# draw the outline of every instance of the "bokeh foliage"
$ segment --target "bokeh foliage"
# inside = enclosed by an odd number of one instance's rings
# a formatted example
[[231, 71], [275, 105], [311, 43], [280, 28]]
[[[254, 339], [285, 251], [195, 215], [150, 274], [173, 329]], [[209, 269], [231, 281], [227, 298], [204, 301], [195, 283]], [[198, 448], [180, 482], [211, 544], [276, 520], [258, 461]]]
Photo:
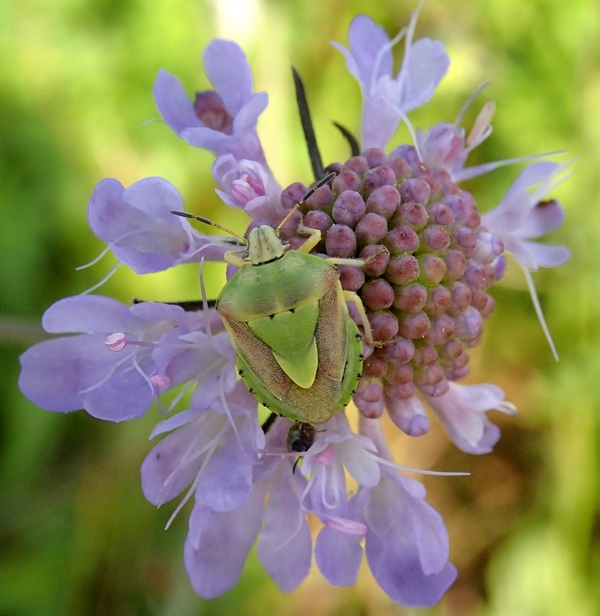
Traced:
[[[188, 209], [243, 230], [245, 217], [221, 208], [210, 173], [212, 156], [180, 142], [160, 120], [150, 95], [154, 79], [161, 66], [178, 75], [190, 92], [208, 87], [199, 62], [203, 48], [213, 36], [236, 39], [244, 48], [254, 69], [256, 90], [268, 90], [271, 104], [258, 125], [268, 158], [282, 184], [311, 178], [297, 118], [289, 69], [293, 62], [305, 79], [324, 161], [343, 160], [348, 151], [329, 120], [357, 129], [361, 96], [329, 39], [346, 42], [348, 24], [356, 12], [368, 12], [393, 34], [407, 22], [413, 1], [269, 0], [4, 0], [0, 5], [0, 225], [0, 333], [3, 382], [0, 394], [0, 608], [2, 616], [262, 614], [383, 614], [592, 616], [600, 611], [599, 429], [600, 375], [600, 218], [597, 203], [600, 174], [600, 11], [595, 0], [472, 0], [428, 0], [423, 10], [416, 35], [443, 39], [454, 63], [432, 102], [410, 115], [416, 127], [454, 119], [466, 98], [487, 78], [493, 79], [465, 119], [468, 126], [487, 97], [497, 102], [493, 136], [472, 156], [471, 164], [559, 149], [579, 158], [572, 178], [555, 192], [567, 209], [567, 223], [550, 239], [570, 246], [574, 257], [564, 268], [536, 273], [536, 285], [561, 358], [554, 363], [533, 311], [522, 275], [514, 265], [503, 282], [492, 289], [498, 308], [487, 323], [484, 345], [473, 353], [471, 381], [497, 382], [521, 411], [516, 418], [495, 417], [504, 434], [493, 454], [471, 457], [449, 445], [439, 426], [421, 440], [394, 438], [398, 461], [414, 466], [471, 471], [470, 478], [427, 478], [428, 498], [446, 519], [459, 578], [437, 608], [409, 610], [390, 603], [363, 566], [356, 588], [330, 589], [315, 570], [298, 590], [284, 597], [252, 557], [237, 589], [210, 603], [194, 596], [182, 566], [182, 547], [187, 525], [185, 510], [168, 531], [162, 530], [173, 509], [170, 504], [157, 511], [144, 500], [139, 484], [139, 466], [151, 446], [146, 439], [159, 416], [155, 410], [135, 423], [112, 425], [80, 413], [56, 415], [35, 408], [17, 391], [18, 355], [40, 336], [39, 317], [52, 302], [90, 287], [110, 269], [110, 256], [92, 268], [75, 273], [74, 267], [93, 259], [103, 247], [86, 226], [85, 206], [95, 184], [104, 177], [117, 177], [125, 186], [150, 175], [166, 177], [182, 192]], [[121, 269], [101, 290], [126, 302], [134, 296], [163, 300], [198, 297], [197, 269], [139, 278]], [[493, 207], [519, 171], [509, 166], [467, 184], [484, 209]], [[223, 267], [212, 267], [207, 272], [208, 295], [215, 296], [223, 280]], [[409, 139], [402, 128], [397, 139]]]

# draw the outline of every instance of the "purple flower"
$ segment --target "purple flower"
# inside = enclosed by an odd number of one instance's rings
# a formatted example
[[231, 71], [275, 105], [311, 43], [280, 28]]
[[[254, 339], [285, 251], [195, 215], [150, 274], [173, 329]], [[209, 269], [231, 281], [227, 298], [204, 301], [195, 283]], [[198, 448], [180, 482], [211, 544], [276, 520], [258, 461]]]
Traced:
[[418, 129], [416, 142], [423, 162], [430, 167], [446, 170], [454, 182], [459, 182], [487, 172], [498, 166], [517, 161], [512, 160], [499, 163], [490, 163], [465, 169], [464, 164], [470, 152], [488, 138], [492, 131], [491, 122], [495, 109], [495, 102], [489, 101], [485, 104], [474, 123], [473, 127], [467, 137], [464, 129], [460, 124], [463, 114], [481, 89], [480, 87], [467, 102], [461, 111], [457, 119], [453, 124], [439, 123], [429, 128], [426, 133]]
[[555, 246], [533, 241], [561, 226], [564, 220], [564, 210], [556, 200], [541, 201], [548, 193], [569, 176], [564, 174], [570, 165], [545, 161], [533, 163], [525, 169], [509, 189], [497, 207], [482, 216], [482, 221], [487, 229], [502, 239], [505, 250], [511, 253], [525, 270], [536, 271], [541, 267], [554, 267], [564, 264], [570, 257], [570, 252], [565, 246]]
[[[394, 134], [405, 114], [430, 100], [437, 85], [448, 70], [449, 60], [442, 43], [425, 38], [413, 43], [413, 36], [419, 11], [413, 14], [410, 25], [391, 41], [384, 29], [377, 25], [367, 15], [359, 15], [352, 21], [349, 32], [350, 50], [335, 42], [331, 43], [345, 55], [348, 69], [360, 84], [363, 99], [362, 120], [362, 147], [366, 149], [371, 147], [384, 148]], [[406, 36], [405, 51], [402, 67], [395, 78], [393, 75], [393, 59], [391, 49], [402, 37]]]
[[303, 496], [303, 505], [306, 510], [327, 518], [340, 508], [347, 501], [347, 494], [345, 478], [345, 469], [358, 484], [367, 487], [377, 486], [380, 476], [380, 470], [375, 455], [375, 446], [367, 437], [355, 434], [351, 431], [348, 421], [343, 413], [338, 413], [325, 423], [315, 437], [315, 441], [309, 452], [303, 459], [301, 471], [304, 476], [309, 477]]
[[[433, 605], [438, 602], [443, 594], [456, 577], [456, 570], [448, 561], [449, 547], [448, 538], [441, 516], [424, 502], [425, 490], [421, 484], [403, 476], [387, 464], [382, 466], [381, 477], [371, 486], [363, 486], [349, 502], [341, 503], [334, 515], [329, 517], [317, 540], [315, 554], [318, 566], [330, 583], [343, 586], [354, 584], [362, 555], [361, 542], [364, 538], [367, 560], [372, 573], [383, 590], [394, 600], [408, 606]], [[361, 420], [361, 430], [380, 456], [379, 461], [391, 463], [391, 457], [382, 432], [380, 420]]]
[[282, 219], [283, 209], [280, 204], [281, 189], [266, 169], [257, 162], [249, 160], [236, 160], [234, 156], [227, 154], [218, 158], [213, 165], [213, 176], [220, 188], [215, 191], [227, 205], [245, 210], [252, 219], [265, 221], [275, 225]]
[[118, 180], [110, 178], [100, 181], [94, 190], [88, 206], [88, 222], [93, 232], [108, 245], [120, 262], [140, 274], [162, 271], [180, 263], [197, 262], [204, 258], [210, 260], [221, 260], [225, 252], [232, 248], [228, 240], [222, 241], [217, 237], [204, 235], [192, 228], [186, 219], [172, 214], [172, 210], [183, 211], [183, 203], [180, 195], [172, 185], [161, 177], [141, 179], [126, 190]]
[[[48, 340], [34, 346], [21, 356], [22, 370], [19, 383], [22, 392], [35, 403], [49, 411], [66, 412], [82, 409], [101, 419], [120, 421], [139, 417], [145, 413], [159, 392], [192, 379], [194, 383], [201, 377], [205, 378], [208, 390], [203, 398], [210, 401], [216, 386], [210, 383], [215, 380], [221, 391], [229, 391], [235, 383], [233, 368], [233, 351], [225, 333], [216, 338], [216, 345], [201, 330], [213, 316], [206, 314], [200, 319], [179, 307], [157, 303], [142, 303], [129, 307], [107, 297], [81, 295], [62, 299], [49, 308], [44, 315], [42, 323], [47, 332], [80, 334]], [[108, 340], [117, 334], [116, 346]], [[217, 351], [216, 346], [224, 343], [226, 348]]]
[[197, 93], [194, 102], [188, 99], [179, 80], [164, 69], [159, 72], [153, 91], [157, 107], [166, 122], [176, 134], [193, 146], [209, 150], [218, 155], [231, 154], [238, 160], [246, 159], [255, 161], [267, 168], [262, 148], [256, 132], [257, 120], [268, 104], [268, 96], [265, 92], [253, 93], [252, 74], [245, 54], [236, 43], [215, 38], [207, 47], [203, 56], [205, 71], [215, 89]]
[[545, 267], [554, 267], [564, 264], [570, 257], [570, 251], [564, 246], [547, 244], [533, 241], [561, 226], [564, 220], [564, 210], [557, 200], [542, 201], [549, 191], [565, 180], [571, 173], [565, 174], [571, 163], [562, 164], [546, 161], [540, 161], [532, 164], [524, 170], [510, 188], [497, 207], [482, 216], [482, 222], [488, 230], [502, 240], [505, 250], [511, 253], [524, 271], [537, 315], [554, 356], [558, 361], [558, 355], [541, 309], [530, 272], [538, 270], [540, 266]]
[[[570, 256], [566, 248], [533, 241], [562, 224], [564, 213], [557, 201], [541, 201], [567, 166], [537, 161], [524, 171], [495, 210], [480, 216], [475, 197], [455, 183], [513, 160], [464, 168], [468, 153], [490, 135], [493, 104], [486, 104], [468, 137], [458, 124], [438, 124], [414, 136], [415, 144], [384, 149], [407, 112], [428, 101], [450, 64], [442, 43], [424, 38], [412, 44], [418, 10], [407, 28], [393, 40], [367, 16], [357, 16], [349, 28], [350, 49], [340, 48], [363, 93], [363, 153], [329, 166], [337, 172], [308, 193], [300, 181], [281, 190], [267, 166], [256, 131], [257, 118], [267, 105], [266, 93], [253, 94], [251, 69], [236, 43], [215, 39], [204, 53], [205, 70], [215, 89], [188, 100], [178, 79], [161, 70], [154, 88], [156, 103], [167, 124], [185, 141], [216, 153], [212, 173], [224, 205], [246, 211], [251, 219], [245, 239], [206, 237], [173, 212], [183, 210], [183, 199], [170, 183], [160, 178], [146, 178], [125, 189], [115, 178], [101, 181], [95, 189], [88, 207], [89, 226], [122, 263], [140, 275], [206, 259], [227, 261], [229, 274], [240, 267], [246, 283], [227, 287], [241, 293], [243, 310], [220, 297], [209, 304], [201, 284], [202, 304], [137, 303], [129, 308], [112, 299], [88, 295], [66, 298], [49, 307], [42, 320], [47, 332], [61, 336], [37, 344], [21, 356], [20, 390], [32, 401], [50, 411], [67, 412], [82, 408], [95, 417], [115, 421], [141, 417], [155, 401], [162, 414], [180, 410], [159, 423], [150, 437], [164, 435], [142, 463], [142, 488], [147, 499], [158, 507], [180, 496], [171, 520], [192, 497], [194, 501], [184, 548], [185, 565], [195, 592], [209, 600], [236, 586], [255, 541], [260, 563], [283, 592], [292, 591], [309, 573], [313, 553], [322, 575], [335, 587], [355, 584], [364, 551], [374, 578], [394, 601], [411, 606], [436, 604], [456, 577], [442, 518], [425, 500], [425, 487], [403, 475], [388, 448], [379, 418], [387, 411], [394, 425], [410, 437], [421, 437], [432, 429], [425, 404], [439, 416], [450, 438], [460, 449], [477, 455], [491, 451], [501, 432], [487, 417], [487, 411], [516, 412], [499, 388], [491, 384], [459, 385], [469, 371], [469, 349], [477, 345], [495, 304], [488, 288], [503, 275], [506, 250], [513, 254], [529, 276], [529, 271], [561, 264]], [[331, 263], [322, 288], [311, 284], [311, 293], [261, 277], [263, 263], [284, 267], [283, 255], [300, 248]], [[303, 340], [316, 369], [314, 381], [298, 384], [306, 372], [296, 356], [283, 357], [276, 340], [285, 322], [287, 341]], [[322, 414], [323, 423], [292, 423], [287, 401], [300, 395]], [[258, 354], [250, 376], [228, 337], [233, 328]], [[402, 68], [394, 78], [391, 49], [405, 35], [406, 44]], [[358, 431], [353, 430], [342, 405], [352, 395], [359, 413]], [[276, 411], [261, 426], [254, 391]], [[313, 546], [310, 519], [315, 514], [323, 525]], [[364, 340], [361, 356], [359, 337], [346, 319], [354, 320]], [[170, 406], [163, 410], [161, 394], [170, 389]], [[295, 210], [280, 230], [277, 225], [295, 204]], [[328, 313], [331, 332], [320, 326]]]
[[448, 390], [444, 395], [426, 397], [428, 403], [442, 421], [449, 436], [458, 447], [467, 453], [480, 454], [490, 452], [500, 436], [500, 430], [486, 418], [485, 411], [495, 410], [510, 414], [515, 414], [516, 410], [515, 406], [504, 400], [504, 394], [500, 388], [490, 384], [462, 385], [451, 382]]
[[147, 499], [158, 507], [172, 499], [191, 483], [195, 491], [196, 503], [219, 512], [227, 512], [238, 508], [249, 498], [252, 481], [253, 458], [264, 446], [264, 437], [257, 420], [256, 401], [240, 382], [236, 388], [213, 403], [211, 408], [194, 409], [178, 414], [163, 422], [155, 429], [152, 437], [173, 430], [171, 434], [154, 447], [142, 465], [142, 488]]
[[[323, 432], [328, 435], [315, 444], [303, 461], [302, 474], [311, 475], [305, 492], [312, 491], [312, 504], [320, 500], [319, 514], [325, 525], [316, 541], [315, 556], [320, 570], [330, 583], [342, 586], [354, 584], [362, 556], [363, 539], [370, 569], [379, 584], [391, 598], [405, 605], [434, 605], [456, 577], [456, 570], [448, 562], [448, 538], [441, 516], [423, 501], [425, 490], [421, 484], [405, 477], [390, 468], [393, 464], [378, 420], [363, 420], [360, 425], [366, 434], [352, 436], [346, 418], [341, 413], [325, 424]], [[348, 502], [344, 488], [339, 496], [333, 492], [344, 484], [343, 467], [356, 479], [360, 489]]]

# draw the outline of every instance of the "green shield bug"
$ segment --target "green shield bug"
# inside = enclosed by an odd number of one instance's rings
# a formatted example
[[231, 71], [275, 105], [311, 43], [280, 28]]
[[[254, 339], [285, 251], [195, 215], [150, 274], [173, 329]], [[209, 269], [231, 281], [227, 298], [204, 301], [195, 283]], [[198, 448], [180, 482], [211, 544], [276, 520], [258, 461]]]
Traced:
[[[246, 244], [242, 249], [227, 251], [224, 260], [240, 268], [226, 284], [216, 300], [216, 308], [223, 320], [237, 355], [238, 373], [259, 402], [271, 411], [308, 427], [325, 422], [350, 402], [361, 374], [363, 359], [362, 338], [357, 326], [350, 316], [346, 302], [353, 302], [357, 307], [368, 343], [373, 343], [370, 326], [360, 299], [356, 294], [342, 289], [336, 264], [364, 265], [365, 261], [358, 259], [321, 258], [309, 253], [321, 239], [320, 231], [300, 226], [299, 231], [308, 238], [298, 249], [292, 249], [280, 239], [279, 233], [282, 226], [316, 189], [333, 178], [333, 172], [318, 182], [288, 214], [276, 229], [266, 225], [252, 229], [246, 238], [239, 238]], [[172, 213], [193, 219], [230, 231], [206, 219], [182, 212]], [[305, 427], [299, 434], [301, 443], [311, 444], [310, 429]]]

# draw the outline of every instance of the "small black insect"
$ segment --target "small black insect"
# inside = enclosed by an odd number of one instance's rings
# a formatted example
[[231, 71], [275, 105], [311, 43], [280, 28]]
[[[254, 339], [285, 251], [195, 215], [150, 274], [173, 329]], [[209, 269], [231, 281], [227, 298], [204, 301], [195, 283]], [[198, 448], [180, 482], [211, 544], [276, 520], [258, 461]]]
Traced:
[[287, 439], [287, 447], [290, 452], [297, 452], [299, 453], [308, 451], [314, 441], [315, 435], [315, 427], [311, 424], [303, 422], [296, 422], [289, 428]]

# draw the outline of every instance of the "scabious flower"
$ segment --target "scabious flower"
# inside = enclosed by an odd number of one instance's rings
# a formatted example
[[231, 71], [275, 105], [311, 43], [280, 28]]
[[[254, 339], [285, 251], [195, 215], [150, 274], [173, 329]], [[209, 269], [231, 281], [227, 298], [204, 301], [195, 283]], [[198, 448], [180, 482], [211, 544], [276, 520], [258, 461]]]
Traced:
[[[481, 216], [475, 198], [457, 183], [511, 161], [464, 168], [468, 153], [490, 135], [493, 104], [486, 104], [468, 138], [460, 125], [441, 123], [414, 134], [413, 145], [388, 143], [409, 111], [429, 101], [450, 63], [441, 41], [413, 40], [417, 17], [393, 40], [367, 16], [359, 16], [350, 24], [350, 50], [336, 43], [363, 92], [362, 150], [343, 163], [331, 163], [325, 171], [334, 173], [311, 192], [299, 181], [281, 190], [268, 168], [255, 126], [267, 102], [266, 93], [253, 94], [249, 64], [237, 44], [216, 39], [203, 55], [206, 71], [215, 88], [189, 100], [177, 78], [162, 70], [153, 89], [157, 105], [167, 124], [185, 141], [216, 153], [212, 172], [224, 205], [245, 210], [252, 220], [248, 229], [269, 224], [292, 251], [305, 243], [308, 233], [321, 232], [312, 252], [337, 262], [343, 290], [359, 295], [364, 310], [349, 302], [349, 313], [360, 328], [368, 321], [370, 336], [363, 331], [363, 367], [352, 398], [359, 412], [358, 431], [353, 432], [344, 409], [316, 427], [273, 415], [260, 426], [257, 400], [239, 376], [233, 347], [220, 313], [206, 302], [172, 304], [145, 302], [127, 306], [106, 297], [83, 295], [64, 299], [49, 308], [42, 319], [45, 330], [61, 336], [37, 344], [22, 355], [21, 389], [28, 398], [49, 411], [68, 412], [82, 408], [95, 417], [115, 421], [141, 417], [155, 401], [164, 414], [185, 407], [157, 425], [151, 437], [167, 434], [155, 445], [142, 465], [142, 489], [147, 499], [158, 507], [180, 496], [174, 515], [193, 498], [183, 558], [195, 592], [210, 599], [236, 586], [255, 541], [260, 562], [282, 591], [291, 591], [308, 575], [313, 555], [322, 575], [334, 586], [354, 585], [364, 553], [375, 580], [394, 601], [411, 606], [436, 604], [457, 576], [449, 557], [449, 540], [441, 517], [426, 501], [423, 485], [403, 475], [387, 446], [380, 419], [386, 413], [405, 434], [416, 439], [430, 432], [427, 406], [438, 415], [455, 446], [475, 455], [491, 451], [501, 433], [487, 416], [488, 411], [516, 412], [499, 388], [490, 384], [460, 385], [469, 370], [469, 349], [477, 345], [495, 304], [488, 288], [504, 274], [505, 252], [510, 252], [527, 272], [559, 265], [570, 257], [566, 248], [532, 241], [561, 225], [565, 214], [556, 200], [541, 201], [565, 171], [565, 165], [539, 160], [525, 169], [495, 209]], [[116, 179], [101, 180], [90, 199], [88, 214], [91, 229], [122, 264], [141, 275], [204, 260], [233, 260], [226, 252], [240, 248], [232, 238], [206, 236], [171, 212], [184, 210], [179, 192], [163, 178], [146, 178], [125, 189]], [[406, 43], [402, 68], [393, 77], [391, 48], [404, 36]], [[317, 516], [322, 525], [313, 548], [308, 516]], [[162, 407], [161, 394], [172, 391], [169, 408]]]

